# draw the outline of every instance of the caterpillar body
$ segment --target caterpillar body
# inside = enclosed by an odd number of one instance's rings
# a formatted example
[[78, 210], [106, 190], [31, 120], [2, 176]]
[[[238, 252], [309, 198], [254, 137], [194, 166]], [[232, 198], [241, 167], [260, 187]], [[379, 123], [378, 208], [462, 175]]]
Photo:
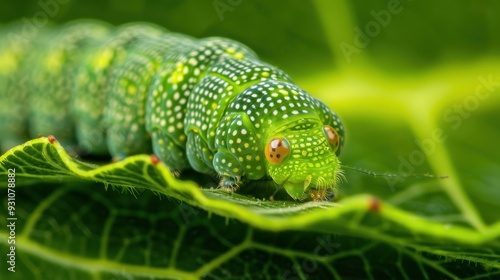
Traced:
[[232, 188], [242, 186], [249, 180], [272, 179], [277, 185], [282, 186], [293, 199], [301, 200], [306, 199], [321, 200], [334, 189], [341, 173], [339, 157], [344, 141], [344, 129], [338, 116], [327, 106], [298, 87], [289, 76], [277, 68], [259, 60], [255, 53], [243, 44], [224, 38], [197, 39], [184, 35], [168, 32], [160, 27], [144, 23], [132, 23], [115, 28], [93, 20], [82, 20], [51, 27], [30, 36], [23, 34], [21, 24], [0, 28], [0, 97], [2, 101], [0, 117], [1, 143], [4, 147], [19, 144], [28, 133], [31, 137], [53, 134], [63, 145], [79, 147], [93, 154], [111, 154], [117, 161], [133, 154], [153, 152], [161, 161], [173, 170], [193, 169], [199, 172], [219, 176], [221, 187]]

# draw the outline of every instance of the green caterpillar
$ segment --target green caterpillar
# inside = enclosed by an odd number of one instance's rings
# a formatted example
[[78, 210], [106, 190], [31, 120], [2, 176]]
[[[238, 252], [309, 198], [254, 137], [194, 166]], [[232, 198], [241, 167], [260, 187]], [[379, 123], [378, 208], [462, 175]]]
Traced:
[[341, 173], [339, 157], [344, 141], [344, 129], [339, 118], [332, 110], [297, 86], [288, 75], [276, 68], [259, 60], [252, 50], [238, 42], [223, 38], [195, 39], [191, 37], [168, 32], [159, 27], [144, 23], [134, 23], [114, 28], [98, 21], [82, 20], [40, 30], [28, 36], [20, 22], [0, 29], [0, 97], [2, 101], [0, 117], [1, 143], [4, 148], [23, 142], [28, 127], [30, 137], [53, 134], [66, 147], [75, 146], [91, 154], [111, 154], [117, 161], [133, 154], [153, 152], [159, 159], [173, 170], [193, 169], [202, 173], [221, 176], [220, 186], [227, 188], [242, 186], [248, 181], [270, 178], [294, 199], [322, 200], [334, 189]]

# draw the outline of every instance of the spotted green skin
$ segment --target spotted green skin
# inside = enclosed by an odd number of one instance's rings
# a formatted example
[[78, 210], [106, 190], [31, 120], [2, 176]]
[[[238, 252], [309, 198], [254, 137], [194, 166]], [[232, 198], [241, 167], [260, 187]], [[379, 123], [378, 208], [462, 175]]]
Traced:
[[[232, 177], [247, 176], [252, 180], [256, 180], [269, 176], [278, 184], [283, 186], [293, 199], [303, 199], [307, 197], [310, 189], [332, 188], [336, 185], [340, 172], [340, 163], [337, 157], [341, 150], [334, 152], [323, 131], [323, 126], [328, 125], [334, 127], [341, 137], [341, 147], [343, 143], [344, 130], [338, 116], [334, 113], [324, 104], [311, 96], [292, 83], [276, 80], [267, 80], [247, 88], [229, 105], [225, 116], [216, 133], [215, 146], [218, 152], [214, 156], [214, 167], [218, 172], [227, 174]], [[270, 163], [263, 157], [265, 145], [274, 137], [282, 137], [288, 139], [291, 153], [285, 161], [278, 165]], [[310, 181], [310, 185], [304, 186], [306, 181]]]
[[31, 136], [35, 136], [41, 133], [45, 135], [55, 134], [61, 143], [68, 145], [76, 141], [74, 130], [76, 120], [71, 113], [70, 102], [75, 85], [78, 66], [86, 48], [96, 42], [104, 38], [108, 33], [110, 27], [102, 22], [86, 20], [73, 22], [53, 29], [42, 46], [38, 48], [36, 57], [33, 62], [30, 78], [33, 83], [31, 90], [29, 101], [30, 115], [29, 120]]
[[121, 91], [120, 86], [116, 87], [113, 82], [119, 73], [115, 73], [120, 66], [124, 64], [130, 51], [134, 50], [139, 42], [160, 36], [166, 31], [155, 25], [144, 23], [131, 23], [118, 27], [105, 39], [88, 48], [84, 57], [80, 62], [77, 76], [75, 89], [71, 97], [71, 104], [72, 112], [76, 120], [75, 128], [77, 137], [81, 150], [86, 153], [100, 155], [104, 155], [109, 154], [108, 144], [106, 140], [106, 131], [110, 128], [106, 124], [104, 120], [105, 105], [110, 92]]
[[30, 32], [23, 30], [25, 22], [15, 22], [0, 28], [0, 130], [0, 141], [2, 152], [25, 141], [28, 133], [26, 124], [28, 123], [29, 115], [29, 102], [28, 104], [31, 82], [32, 62], [36, 57], [36, 51], [33, 51], [39, 46], [37, 38], [43, 37], [45, 30], [30, 30]]
[[[63, 25], [43, 45], [31, 73], [33, 82], [33, 94], [30, 98], [31, 119], [30, 128], [31, 134], [53, 134], [66, 143], [73, 143], [88, 153], [101, 154], [109, 152], [117, 161], [133, 154], [152, 152], [173, 170], [193, 169], [199, 172], [219, 176], [222, 187], [241, 187], [251, 180], [271, 179], [286, 190], [293, 199], [309, 199], [311, 190], [334, 190], [341, 172], [338, 158], [344, 141], [344, 129], [338, 117], [330, 108], [295, 85], [292, 79], [282, 71], [259, 60], [252, 50], [237, 42], [223, 38], [209, 38], [197, 40], [188, 36], [166, 32], [158, 27], [140, 23], [123, 26], [114, 31], [102, 24], [88, 22]], [[286, 138], [290, 146], [290, 154], [279, 164], [270, 163], [265, 156], [266, 144], [275, 137]], [[323, 129], [325, 124], [336, 129], [340, 137], [340, 146], [335, 152]]]

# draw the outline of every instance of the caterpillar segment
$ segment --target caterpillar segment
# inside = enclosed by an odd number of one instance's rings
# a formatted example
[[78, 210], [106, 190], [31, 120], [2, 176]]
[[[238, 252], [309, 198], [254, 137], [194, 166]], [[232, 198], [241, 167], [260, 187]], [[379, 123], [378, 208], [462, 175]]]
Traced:
[[[216, 147], [222, 147], [221, 151], [227, 151], [233, 156], [228, 158], [228, 152], [224, 153], [220, 160], [231, 158], [232, 165], [222, 165], [232, 178], [245, 176], [247, 170], [256, 170], [247, 172], [252, 175], [252, 180], [257, 180], [269, 176], [279, 185], [283, 186], [294, 199], [305, 199], [310, 195], [309, 191], [315, 192], [331, 189], [335, 186], [340, 169], [340, 165], [336, 153], [339, 147], [330, 143], [325, 132], [325, 126], [330, 127], [334, 122], [325, 123], [318, 113], [318, 109], [314, 98], [290, 82], [271, 80], [267, 80], [251, 86], [244, 91], [229, 105], [224, 122], [220, 125], [217, 134]], [[325, 194], [319, 195], [318, 199], [323, 198]], [[336, 136], [343, 137], [343, 133]], [[215, 161], [220, 158], [216, 156]]]
[[[2, 145], [9, 145], [20, 140], [27, 123], [10, 109], [25, 110], [29, 120], [28, 125], [31, 136], [55, 134], [63, 145], [77, 145], [80, 152], [99, 155], [109, 153], [117, 161], [136, 154], [153, 152], [165, 165], [176, 171], [191, 169], [220, 178], [220, 186], [229, 189], [244, 188], [249, 181], [273, 181], [278, 188], [283, 188], [295, 200], [323, 200], [329, 198], [342, 176], [339, 157], [345, 140], [341, 119], [329, 107], [297, 86], [289, 76], [278, 68], [261, 61], [253, 51], [241, 43], [223, 38], [196, 39], [185, 35], [168, 32], [161, 27], [144, 23], [132, 23], [114, 29], [103, 23], [88, 20], [68, 23], [33, 36], [19, 54], [14, 54], [5, 40], [0, 38], [0, 90], [8, 105], [2, 105], [0, 128], [5, 132], [0, 139]], [[28, 88], [7, 86], [14, 80], [24, 75]], [[29, 101], [18, 107], [14, 100], [19, 96], [25, 96]], [[8, 28], [0, 28], [0, 33], [5, 33]], [[16, 130], [8, 122], [15, 123]]]
[[[186, 146], [188, 135], [193, 134], [190, 141], [197, 141], [201, 145], [206, 146], [206, 140], [199, 139], [195, 140], [194, 138], [201, 136], [200, 131], [204, 131], [208, 128], [201, 125], [199, 129], [188, 125], [193, 118], [193, 114], [201, 114], [201, 111], [188, 113], [189, 107], [193, 105], [199, 94], [190, 95], [198, 85], [210, 67], [217, 64], [220, 59], [226, 56], [240, 59], [246, 56], [255, 57], [253, 52], [245, 46], [232, 40], [221, 38], [210, 38], [192, 42], [191, 46], [183, 46], [169, 56], [164, 66], [153, 82], [153, 90], [147, 103], [147, 110], [149, 118], [147, 129], [152, 138], [154, 152], [165, 162], [171, 162], [170, 167], [176, 169], [185, 169], [191, 167], [200, 172], [207, 173], [213, 173], [213, 168], [207, 169], [199, 165], [199, 161], [194, 160], [198, 155], [198, 151]], [[209, 99], [204, 99], [199, 102], [208, 103]], [[211, 110], [223, 110], [223, 107], [218, 107]]]
[[1, 150], [5, 151], [29, 139], [28, 132], [29, 105], [28, 101], [32, 83], [31, 75], [37, 48], [40, 44], [47, 30], [45, 29], [27, 29], [24, 22], [15, 22], [0, 28], [0, 109], [0, 138]]
[[30, 134], [33, 138], [40, 133], [47, 135], [57, 135], [58, 141], [69, 147], [75, 147], [76, 139], [74, 132], [75, 122], [70, 109], [70, 102], [71, 94], [75, 85], [78, 66], [86, 48], [107, 35], [110, 27], [106, 24], [96, 21], [75, 21], [53, 29], [50, 40], [46, 41], [37, 52], [36, 58], [33, 62], [33, 73], [31, 77], [33, 84], [29, 100], [30, 106], [30, 115], [29, 119], [30, 129]]
[[[156, 38], [143, 40], [137, 44], [129, 54], [122, 64], [118, 65], [116, 69], [111, 82], [112, 88], [108, 96], [104, 116], [104, 121], [107, 126], [108, 146], [113, 157], [120, 160], [132, 154], [145, 153], [151, 153], [152, 149], [151, 136], [146, 130], [146, 116], [147, 106], [146, 101], [154, 75], [159, 72], [163, 62], [171, 55], [175, 56], [176, 48], [187, 46], [193, 41], [189, 37], [182, 35], [168, 33]], [[164, 160], [163, 156], [159, 155], [160, 159]]]
[[156, 25], [145, 23], [130, 23], [119, 27], [103, 40], [94, 45], [89, 47], [79, 66], [74, 92], [71, 97], [71, 106], [74, 117], [76, 121], [75, 128], [80, 150], [84, 153], [99, 155], [105, 155], [109, 154], [108, 144], [106, 140], [106, 125], [104, 121], [104, 113], [107, 102], [106, 98], [113, 89], [111, 86], [113, 77], [120, 74], [114, 72], [126, 60], [128, 55], [141, 41], [154, 39], [165, 34], [166, 30]]

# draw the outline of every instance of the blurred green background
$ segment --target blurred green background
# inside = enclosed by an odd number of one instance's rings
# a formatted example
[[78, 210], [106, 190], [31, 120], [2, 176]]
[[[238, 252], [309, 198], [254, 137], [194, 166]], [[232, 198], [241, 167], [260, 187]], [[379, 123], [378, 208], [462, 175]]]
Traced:
[[[498, 14], [500, 7], [499, 1], [434, 1], [426, 0], [412, 1], [408, 0], [394, 1], [307, 1], [293, 0], [289, 1], [209, 0], [176, 1], [150, 0], [99, 0], [81, 1], [70, 0], [4, 1], [0, 2], [0, 22], [4, 23], [25, 17], [32, 18], [42, 11], [54, 22], [63, 22], [84, 17], [100, 19], [116, 24], [134, 21], [149, 21], [163, 26], [173, 31], [189, 34], [197, 37], [224, 36], [243, 42], [253, 49], [265, 60], [276, 64], [295, 76], [316, 75], [319, 70], [333, 68], [346, 64], [357, 63], [367, 56], [373, 64], [390, 72], [400, 74], [405, 72], [423, 70], [449, 60], [471, 60], [485, 55], [498, 53], [500, 46], [500, 18]], [[377, 13], [394, 5], [399, 13], [391, 14], [390, 20], [359, 54], [353, 54], [350, 63], [342, 56], [337, 43], [344, 42], [353, 45], [356, 26], [363, 30], [369, 22], [375, 20], [372, 11]]]

